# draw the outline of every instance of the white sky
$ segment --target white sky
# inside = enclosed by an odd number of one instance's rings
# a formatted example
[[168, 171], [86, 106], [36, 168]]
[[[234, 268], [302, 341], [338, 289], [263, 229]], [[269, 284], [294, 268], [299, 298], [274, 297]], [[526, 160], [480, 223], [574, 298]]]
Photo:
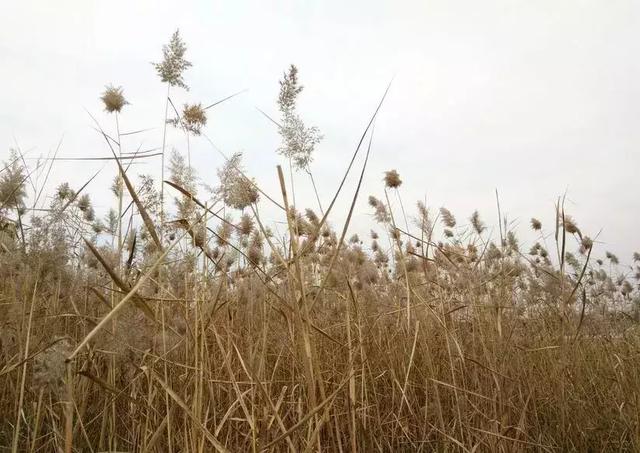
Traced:
[[[106, 84], [122, 85], [129, 102], [121, 117], [121, 130], [156, 129], [122, 141], [127, 151], [161, 145], [165, 90], [149, 62], [161, 60], [161, 48], [178, 26], [189, 48], [187, 57], [194, 65], [184, 76], [191, 91], [174, 90], [172, 97], [178, 106], [185, 102], [210, 103], [243, 88], [249, 91], [210, 111], [206, 133], [223, 152], [244, 151], [246, 168], [268, 192], [277, 195], [278, 136], [273, 126], [255, 108], [276, 114], [277, 82], [290, 63], [298, 65], [304, 89], [299, 107], [308, 125], [317, 125], [325, 135], [312, 166], [325, 206], [332, 196], [355, 145], [388, 82], [396, 76], [377, 123], [370, 165], [354, 220], [354, 231], [367, 232], [371, 219], [366, 199], [369, 194], [382, 195], [382, 171], [396, 167], [404, 181], [401, 191], [405, 206], [413, 211], [415, 200], [426, 197], [430, 207], [448, 206], [463, 224], [476, 207], [488, 224], [496, 226], [495, 189], [499, 190], [503, 213], [516, 222], [518, 232], [530, 246], [529, 218], [538, 216], [551, 231], [556, 197], [568, 190], [567, 209], [585, 232], [593, 236], [602, 229], [596, 255], [612, 250], [628, 263], [632, 251], [640, 249], [640, 153], [640, 58], [640, 5], [630, 0], [544, 0], [320, 1], [193, 2], [60, 0], [56, 1], [3, 1], [0, 5], [0, 156], [5, 159], [15, 139], [31, 158], [47, 154], [63, 138], [60, 157], [108, 155], [85, 110], [95, 115], [107, 130], [113, 130], [113, 117], [103, 112], [99, 97]], [[192, 160], [203, 182], [216, 185], [215, 170], [223, 160], [203, 138], [192, 140]], [[55, 165], [50, 188], [65, 180], [78, 187], [104, 163], [60, 162]], [[89, 188], [100, 215], [113, 203], [106, 190], [116, 170], [110, 162]], [[302, 175], [296, 179], [298, 201], [316, 207], [308, 181]], [[351, 178], [333, 219], [335, 224], [343, 219], [356, 182]], [[159, 160], [136, 166], [134, 172], [158, 174]], [[170, 134], [169, 144], [185, 152], [184, 134]]]

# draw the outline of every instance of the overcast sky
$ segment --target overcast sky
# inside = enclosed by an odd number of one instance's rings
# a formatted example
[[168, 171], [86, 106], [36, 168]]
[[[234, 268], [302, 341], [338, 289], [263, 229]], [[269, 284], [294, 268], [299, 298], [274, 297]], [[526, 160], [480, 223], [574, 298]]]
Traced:
[[[122, 141], [126, 151], [161, 145], [165, 89], [149, 62], [161, 60], [161, 47], [179, 27], [193, 66], [184, 76], [191, 91], [173, 90], [173, 102], [212, 102], [244, 88], [247, 92], [209, 111], [205, 133], [224, 153], [243, 151], [247, 169], [269, 193], [277, 194], [278, 134], [256, 107], [276, 116], [278, 81], [290, 63], [298, 65], [304, 89], [298, 106], [307, 124], [319, 126], [324, 135], [312, 166], [325, 206], [331, 197], [362, 132], [390, 79], [395, 78], [377, 122], [370, 163], [354, 221], [354, 231], [367, 231], [372, 221], [366, 199], [369, 194], [381, 196], [383, 170], [397, 168], [404, 182], [400, 190], [406, 209], [413, 211], [416, 200], [426, 198], [430, 207], [448, 206], [463, 225], [476, 207], [488, 225], [496, 227], [495, 189], [499, 191], [502, 210], [529, 246], [534, 238], [528, 231], [529, 218], [536, 216], [552, 231], [555, 199], [567, 191], [566, 207], [586, 234], [600, 234], [596, 256], [612, 250], [627, 264], [633, 251], [640, 250], [640, 126], [640, 6], [631, 0], [557, 0], [309, 1], [161, 1], [25, 0], [0, 2], [0, 159], [17, 143], [31, 158], [46, 154], [62, 140], [59, 157], [107, 156], [104, 143], [92, 128], [88, 110], [111, 132], [114, 118], [103, 112], [99, 97], [106, 84], [122, 85], [130, 103], [121, 114], [121, 130], [154, 129]], [[104, 168], [89, 190], [101, 215], [114, 203], [105, 190], [116, 171], [111, 162], [59, 162], [54, 167], [50, 188], [64, 180], [79, 188], [97, 169]], [[203, 137], [191, 140], [192, 161], [202, 182], [213, 185], [222, 158]], [[302, 174], [296, 180], [298, 203], [316, 207], [308, 181]], [[356, 183], [351, 177], [333, 222], [342, 220]], [[134, 167], [134, 172], [158, 175], [158, 159]], [[184, 153], [187, 147], [183, 134], [171, 133], [168, 144]]]

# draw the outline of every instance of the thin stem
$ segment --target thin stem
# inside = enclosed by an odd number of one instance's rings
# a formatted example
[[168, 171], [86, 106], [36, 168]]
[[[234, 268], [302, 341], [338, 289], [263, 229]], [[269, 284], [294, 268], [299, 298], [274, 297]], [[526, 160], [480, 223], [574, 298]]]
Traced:
[[391, 221], [393, 228], [395, 240], [398, 250], [399, 258], [405, 278], [406, 288], [406, 297], [407, 299], [406, 304], [407, 326], [407, 333], [411, 327], [411, 306], [410, 299], [411, 291], [409, 279], [401, 243], [398, 235], [399, 233], [398, 229], [397, 229], [388, 195], [388, 192], [385, 187], [385, 196], [387, 203], [389, 211]]
[[317, 200], [321, 215], [324, 216], [324, 212], [319, 196], [315, 182], [311, 171], [307, 169], [306, 171], [309, 176], [311, 180], [315, 195]]
[[29, 313], [26, 336], [24, 356], [24, 362], [22, 368], [20, 389], [14, 434], [12, 444], [12, 453], [16, 453], [18, 450], [20, 426], [22, 418], [22, 414], [24, 399], [25, 382], [26, 378], [29, 353], [31, 332], [34, 308], [34, 304], [38, 283], [37, 279], [34, 286], [33, 294], [29, 308]]
[[192, 169], [191, 162], [190, 143], [190, 138], [189, 133], [185, 131], [186, 134], [187, 150], [188, 163], [189, 173], [191, 174]]
[[[122, 218], [123, 196], [123, 178], [120, 170], [119, 172], [117, 190], [118, 188], [118, 268], [120, 269], [122, 261], [123, 238], [122, 237]], [[118, 144], [119, 158], [122, 159], [122, 151], [118, 112], [116, 110], [115, 115], [115, 120], [118, 139]]]
[[296, 205], [296, 201], [294, 188], [293, 169], [292, 163], [292, 159], [293, 158], [289, 157], [289, 166], [291, 182], [292, 202], [292, 206], [295, 210]]
[[170, 88], [171, 84], [167, 84], [167, 90], [165, 106], [165, 112], [163, 128], [163, 137], [161, 157], [161, 181], [160, 204], [160, 217], [161, 221], [160, 230], [160, 240], [163, 241], [164, 223], [165, 216], [164, 209], [164, 184], [165, 156], [166, 140], [167, 122], [169, 102]]
[[407, 230], [408, 233], [409, 231], [409, 227], [408, 220], [400, 194], [398, 189], [396, 188], [395, 192], [400, 205], [403, 216], [405, 222], [405, 226]]

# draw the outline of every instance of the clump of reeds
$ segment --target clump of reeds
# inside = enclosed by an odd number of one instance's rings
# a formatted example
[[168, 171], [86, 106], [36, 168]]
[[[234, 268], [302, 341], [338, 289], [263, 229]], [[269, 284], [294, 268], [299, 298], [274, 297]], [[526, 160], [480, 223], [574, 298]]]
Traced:
[[[296, 102], [302, 89], [297, 68], [291, 65], [280, 82], [277, 103], [280, 114], [281, 156], [291, 169], [288, 182], [280, 166], [274, 174], [280, 186], [279, 197], [268, 193], [246, 172], [239, 152], [221, 161], [218, 172], [196, 172], [183, 155], [189, 151], [176, 146], [169, 163], [169, 180], [159, 182], [175, 195], [173, 205], [165, 210], [162, 188], [149, 176], [134, 179], [122, 148], [96, 124], [115, 163], [112, 191], [120, 206], [101, 217], [85, 186], [59, 185], [51, 195], [48, 209], [26, 214], [31, 190], [27, 175], [43, 170], [28, 168], [17, 149], [3, 166], [0, 182], [0, 414], [0, 445], [11, 445], [12, 451], [354, 451], [637, 451], [640, 447], [639, 380], [640, 254], [634, 253], [631, 272], [612, 251], [600, 256], [599, 243], [559, 205], [553, 232], [544, 231], [542, 222], [533, 217], [530, 223], [538, 241], [530, 246], [499, 213], [496, 227], [476, 210], [464, 225], [447, 209], [432, 210], [424, 200], [406, 212], [399, 189], [406, 187], [397, 170], [385, 171], [379, 196], [368, 197], [377, 231], [370, 230], [370, 244], [348, 224], [357, 203], [369, 153], [358, 147], [332, 200], [324, 209], [312, 178], [319, 214], [293, 198], [293, 170], [308, 172], [321, 137], [317, 128], [308, 128], [297, 113]], [[182, 73], [192, 65], [185, 58], [186, 46], [176, 31], [155, 68], [166, 87], [186, 87]], [[333, 209], [359, 153], [367, 152], [346, 222], [336, 225]], [[207, 121], [206, 108], [188, 103], [174, 122], [196, 141]], [[105, 109], [117, 118], [126, 102], [121, 88], [108, 87], [102, 98]], [[267, 202], [281, 215], [276, 223], [260, 215]]]

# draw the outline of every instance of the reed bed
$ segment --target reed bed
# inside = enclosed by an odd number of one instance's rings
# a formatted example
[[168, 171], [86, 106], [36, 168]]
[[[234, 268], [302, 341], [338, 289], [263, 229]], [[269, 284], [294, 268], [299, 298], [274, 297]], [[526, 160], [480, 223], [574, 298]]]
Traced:
[[[162, 144], [161, 182], [131, 174], [130, 161], [149, 156], [121, 148], [120, 124], [128, 106], [123, 88], [108, 85], [100, 100], [113, 117], [115, 136], [95, 120], [116, 174], [111, 190], [114, 206], [103, 220], [97, 216], [88, 193], [92, 178], [83, 187], [58, 186], [46, 210], [33, 211], [43, 193], [32, 176], [49, 174], [56, 160], [28, 167], [20, 149], [13, 150], [0, 175], [0, 451], [41, 452], [376, 451], [510, 452], [531, 451], [640, 451], [640, 416], [639, 253], [629, 267], [583, 232], [558, 198], [553, 226], [531, 218], [531, 227], [540, 240], [525, 249], [498, 207], [498, 233], [494, 239], [477, 211], [461, 222], [448, 209], [403, 203], [401, 174], [390, 168], [372, 195], [362, 193], [375, 119], [385, 97], [372, 115], [331, 199], [321, 202], [312, 171], [314, 151], [323, 138], [317, 127], [307, 127], [295, 106], [302, 89], [296, 66], [289, 67], [280, 83], [277, 118], [268, 117], [282, 137], [282, 165], [273, 170], [280, 188], [279, 194], [266, 194], [243, 168], [241, 154], [223, 157], [216, 187], [203, 190], [192, 167], [189, 148], [167, 154], [166, 127], [175, 127], [191, 139], [204, 134], [208, 110], [217, 103], [173, 104], [171, 91], [187, 89], [183, 74], [192, 64], [185, 59], [187, 48], [176, 31], [155, 68], [168, 90]], [[358, 200], [367, 199], [373, 216], [370, 238], [353, 235], [349, 224]], [[316, 200], [296, 200], [292, 174], [303, 173], [316, 193]], [[288, 232], [277, 236], [259, 214], [265, 205], [278, 210]], [[352, 200], [344, 222], [334, 223], [334, 206], [339, 195]], [[357, 177], [357, 186], [347, 184], [349, 174]]]

